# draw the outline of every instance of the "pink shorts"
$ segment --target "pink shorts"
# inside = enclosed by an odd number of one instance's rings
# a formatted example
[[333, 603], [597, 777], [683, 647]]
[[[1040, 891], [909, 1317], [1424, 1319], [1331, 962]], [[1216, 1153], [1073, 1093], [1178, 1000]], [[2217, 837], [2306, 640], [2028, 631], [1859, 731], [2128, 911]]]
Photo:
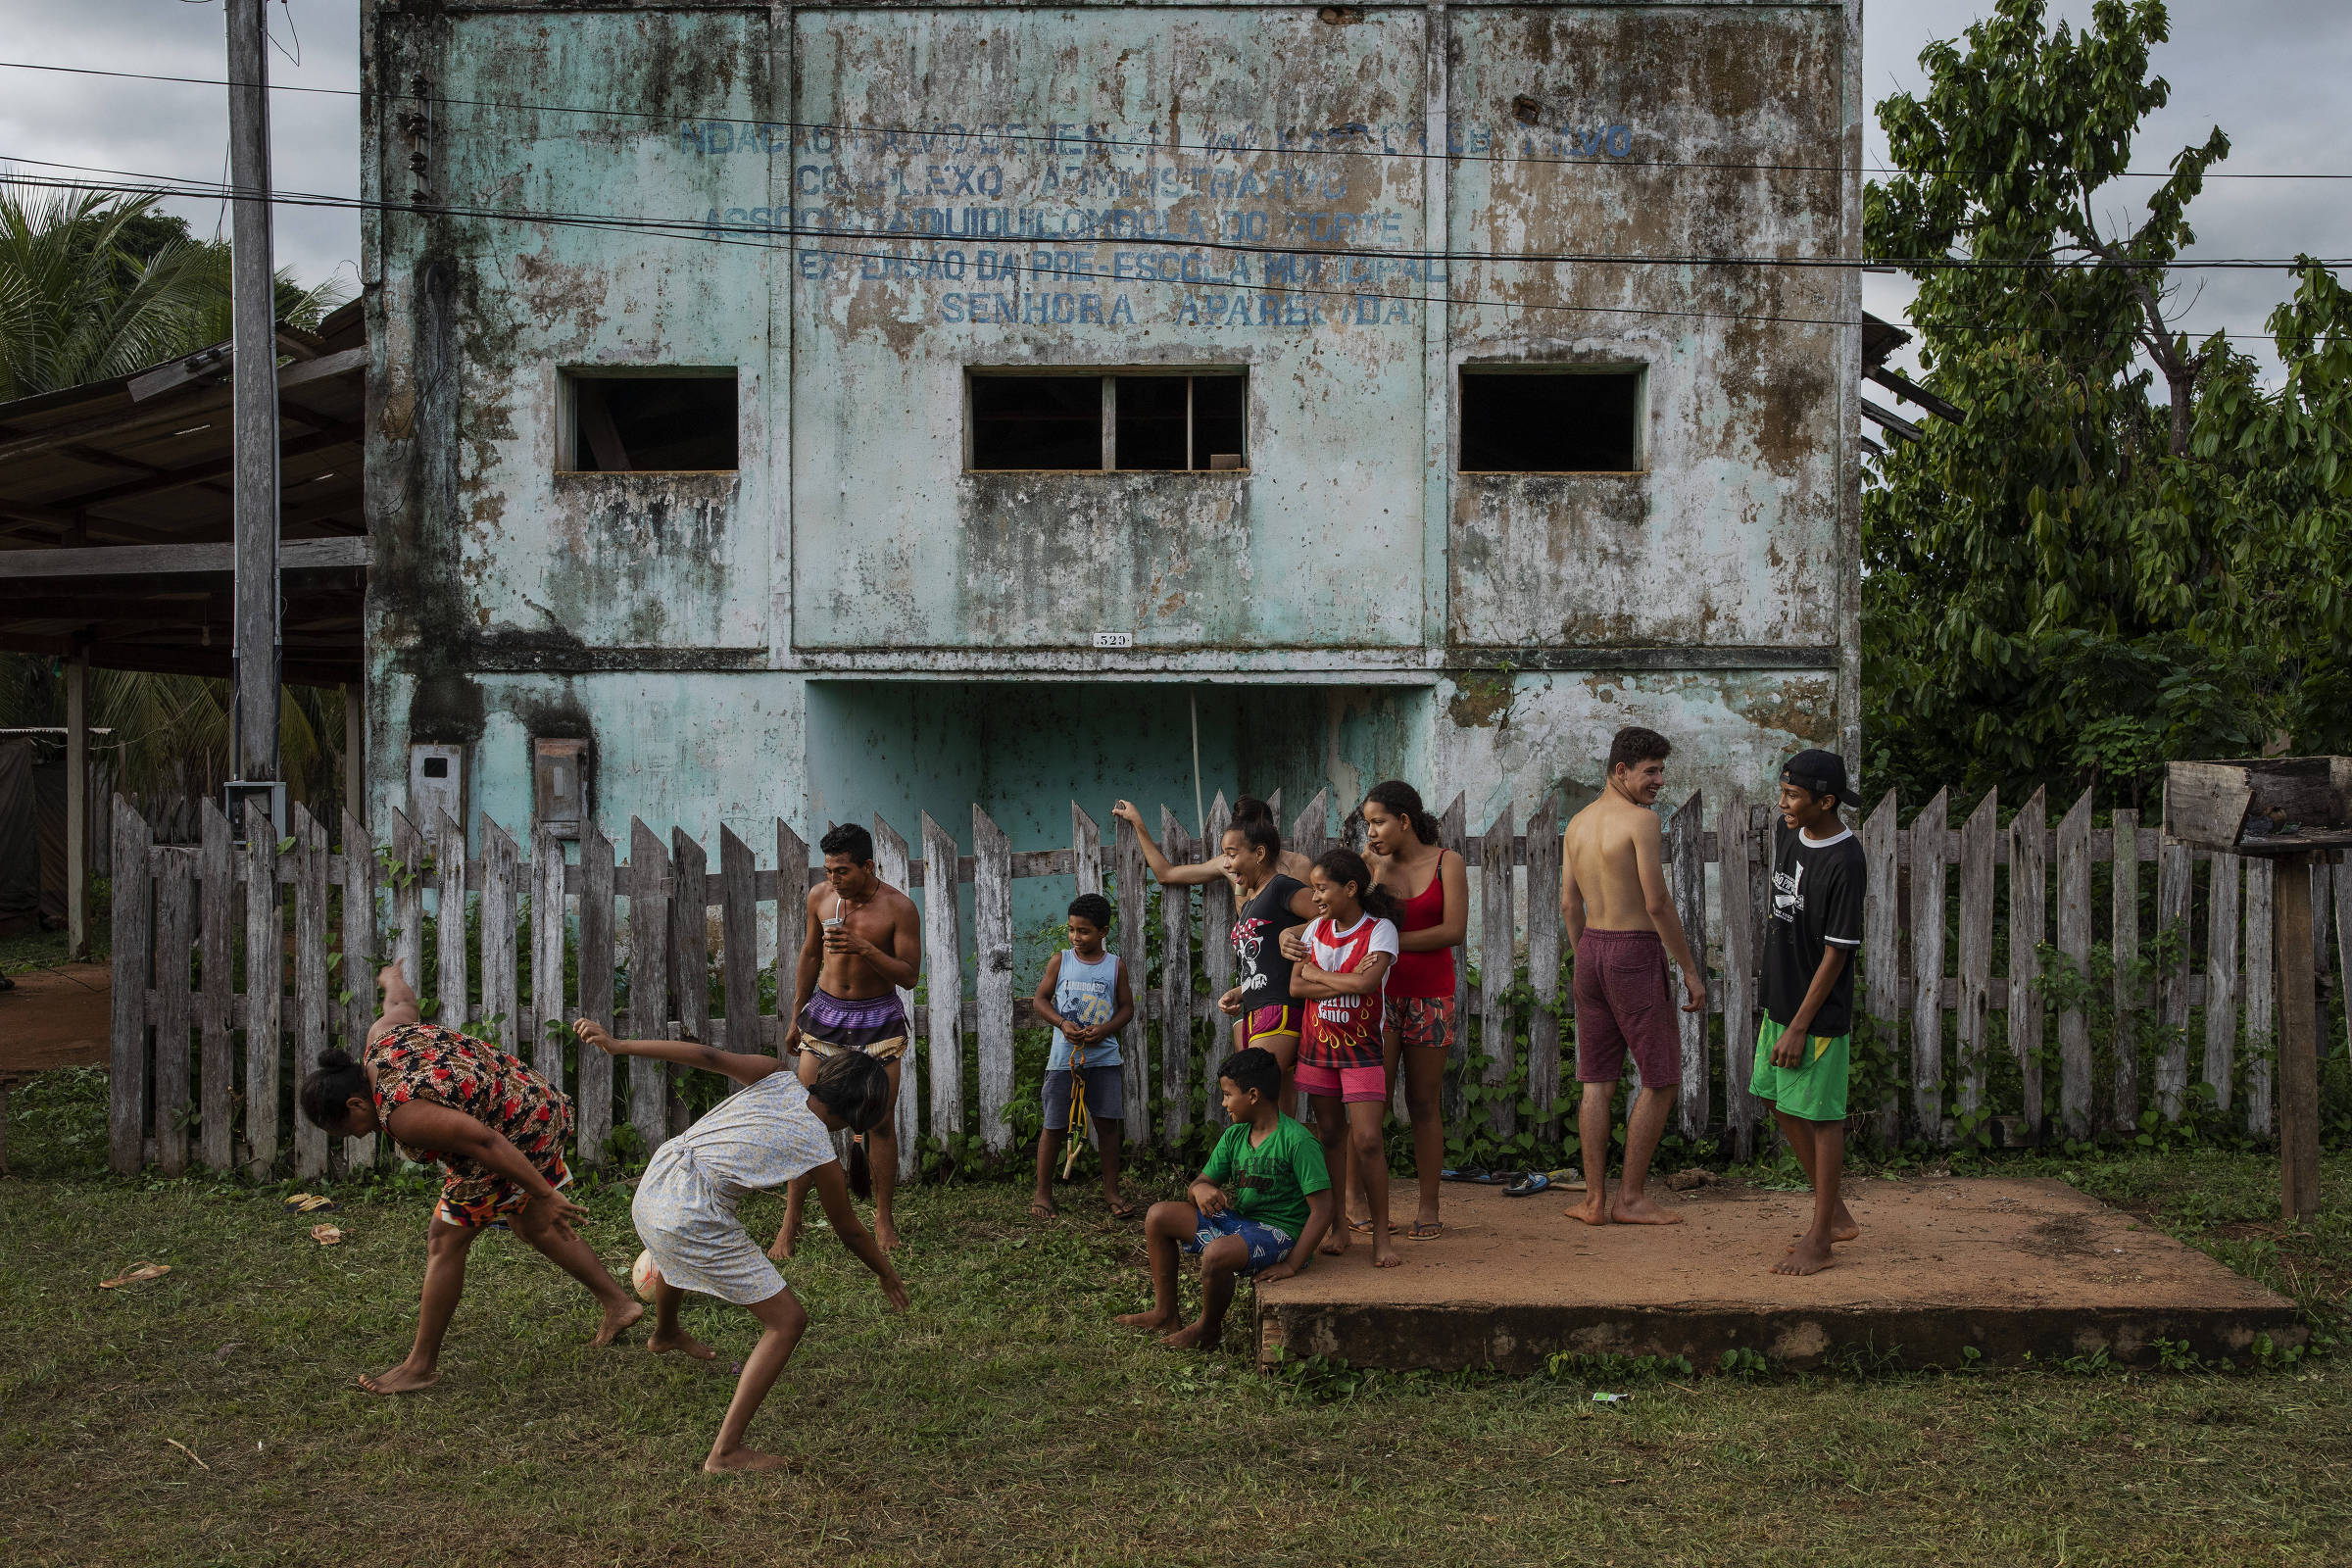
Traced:
[[1587, 930], [1575, 953], [1574, 984], [1578, 1081], [1588, 1083], [1613, 1083], [1621, 1077], [1629, 1049], [1644, 1088], [1654, 1089], [1677, 1085], [1682, 1077], [1679, 1014], [1670, 998], [1664, 945], [1654, 932]]
[[1338, 1098], [1345, 1103], [1367, 1102], [1385, 1102], [1388, 1098], [1385, 1068], [1378, 1064], [1356, 1067], [1336, 1067], [1299, 1062], [1294, 1070], [1293, 1081], [1298, 1093], [1309, 1097]]

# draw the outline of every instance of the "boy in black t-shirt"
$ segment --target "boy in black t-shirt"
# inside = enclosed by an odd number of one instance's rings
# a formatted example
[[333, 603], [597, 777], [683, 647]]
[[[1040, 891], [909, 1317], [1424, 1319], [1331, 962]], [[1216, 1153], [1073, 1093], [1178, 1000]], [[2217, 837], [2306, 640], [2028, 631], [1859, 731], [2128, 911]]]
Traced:
[[1851, 1240], [1860, 1233], [1840, 1197], [1853, 987], [1851, 957], [1861, 945], [1866, 860], [1854, 836], [1838, 820], [1838, 808], [1851, 797], [1843, 760], [1834, 754], [1811, 749], [1792, 758], [1783, 772], [1778, 802], [1787, 827], [1775, 863], [1763, 959], [1763, 1011], [1750, 1091], [1774, 1103], [1776, 1121], [1814, 1187], [1813, 1223], [1772, 1271], [1791, 1275], [1812, 1274], [1832, 1264], [1832, 1243]]

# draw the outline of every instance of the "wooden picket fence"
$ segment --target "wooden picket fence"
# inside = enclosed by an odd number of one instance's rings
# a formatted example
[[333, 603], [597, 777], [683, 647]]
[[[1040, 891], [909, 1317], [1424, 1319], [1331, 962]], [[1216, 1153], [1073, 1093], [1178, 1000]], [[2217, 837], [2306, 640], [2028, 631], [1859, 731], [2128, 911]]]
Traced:
[[[298, 1177], [379, 1157], [367, 1140], [340, 1148], [287, 1110], [286, 1090], [331, 1042], [359, 1042], [374, 1014], [373, 969], [389, 956], [421, 975], [426, 906], [478, 915], [434, 920], [442, 1019], [493, 1033], [575, 1097], [579, 1158], [598, 1164], [620, 1122], [651, 1148], [684, 1124], [672, 1069], [635, 1057], [617, 1084], [609, 1057], [584, 1052], [567, 1072], [565, 1040], [542, 1025], [586, 1013], [627, 1034], [696, 1038], [723, 1049], [773, 1052], [786, 1023], [760, 1003], [760, 906], [770, 905], [787, 1008], [808, 887], [823, 876], [804, 838], [779, 818], [769, 866], [730, 828], [720, 828], [716, 871], [703, 843], [632, 820], [626, 858], [593, 826], [572, 846], [541, 829], [526, 859], [512, 834], [483, 817], [476, 858], [429, 852], [466, 839], [446, 814], [426, 833], [396, 811], [384, 846], [346, 814], [339, 849], [299, 806], [283, 842], [261, 819], [240, 845], [217, 803], [203, 807], [195, 847], [157, 845], [147, 820], [118, 798], [111, 830], [115, 876], [111, 1162], [270, 1172], [288, 1152]], [[2259, 1137], [2272, 1129], [2272, 863], [2166, 846], [2129, 810], [2094, 835], [2087, 792], [2051, 831], [2039, 793], [2005, 826], [1989, 795], [1954, 831], [1941, 793], [1906, 827], [1890, 792], [1857, 828], [1871, 868], [1858, 1002], [1879, 1048], [1894, 1054], [1893, 1091], [1855, 1110], [1870, 1134], [1942, 1141], [1997, 1112], [2041, 1135], [2045, 1015], [2055, 1014], [2058, 1127], [2074, 1138], [2135, 1122], [2145, 1102], [2133, 1030], [2152, 1024], [2154, 1106], [2177, 1120], [2188, 1097], [2187, 1025], [2203, 1010], [2202, 1080]], [[915, 1174], [920, 1134], [1010, 1150], [1015, 1031], [1030, 1024], [1027, 978], [1014, 973], [1013, 882], [1042, 876], [1115, 899], [1113, 941], [1137, 980], [1140, 1017], [1124, 1054], [1130, 1142], [1174, 1148], [1220, 1109], [1203, 1083], [1228, 1036], [1214, 998], [1233, 982], [1230, 887], [1160, 891], [1157, 985], [1145, 991], [1149, 875], [1135, 832], [1122, 821], [1110, 838], [1073, 802], [1070, 848], [1022, 852], [975, 806], [969, 855], [926, 813], [914, 845], [876, 817], [876, 866], [886, 882], [924, 894], [922, 989], [903, 995], [916, 1035], [899, 1102], [903, 1175]], [[1444, 839], [1470, 866], [1474, 935], [1455, 955], [1461, 1017], [1451, 1080], [1490, 1088], [1475, 1110], [1494, 1136], [1558, 1139], [1569, 995], [1559, 910], [1561, 808], [1555, 794], [1520, 832], [1507, 806], [1481, 835], [1468, 834], [1459, 796], [1439, 816]], [[1751, 1151], [1770, 1123], [1747, 1089], [1777, 815], [1734, 793], [1710, 827], [1695, 793], [1668, 821], [1670, 890], [1695, 949], [1712, 955], [1709, 1015], [1683, 1014], [1679, 1130]], [[2093, 864], [2109, 866], [2108, 943], [2119, 957], [2103, 1084], [2080, 989], [2063, 1007], [2041, 986], [2044, 943], [2081, 967], [2094, 943]], [[2140, 950], [2140, 864], [2155, 861], [2157, 929], [2185, 928], [2206, 859], [2204, 972], [2175, 964], [2146, 996], [2129, 961]], [[1197, 841], [1163, 808], [1160, 843], [1176, 860], [1202, 858], [1231, 819], [1221, 795]], [[1319, 792], [1293, 823], [1287, 842], [1311, 856], [1332, 842], [1329, 792]], [[2338, 924], [2352, 922], [2352, 875], [2332, 881]], [[964, 934], [958, 899], [934, 894], [973, 890], [972, 932]], [[528, 1000], [515, 956], [527, 906]], [[615, 1016], [615, 959], [625, 953], [626, 1004]], [[947, 975], [956, 976], [956, 1007], [935, 1005]], [[2328, 922], [2316, 919], [2323, 973]], [[724, 1007], [710, 1010], [713, 966]]]

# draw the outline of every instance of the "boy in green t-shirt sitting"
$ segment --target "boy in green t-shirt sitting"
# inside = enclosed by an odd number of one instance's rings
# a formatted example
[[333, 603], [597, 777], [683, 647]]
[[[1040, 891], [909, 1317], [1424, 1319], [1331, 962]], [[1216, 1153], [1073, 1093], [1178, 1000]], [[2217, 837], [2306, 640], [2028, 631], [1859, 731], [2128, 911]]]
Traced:
[[[1217, 1068], [1222, 1102], [1232, 1121], [1190, 1189], [1191, 1200], [1154, 1203], [1145, 1221], [1154, 1296], [1151, 1310], [1118, 1317], [1122, 1325], [1165, 1335], [1163, 1343], [1175, 1348], [1217, 1347], [1239, 1274], [1270, 1282], [1297, 1274], [1329, 1228], [1335, 1211], [1322, 1145], [1304, 1126], [1280, 1112], [1281, 1067], [1270, 1052], [1252, 1047], [1230, 1055]], [[1201, 1256], [1203, 1305], [1199, 1321], [1183, 1326], [1178, 1301], [1178, 1250]]]

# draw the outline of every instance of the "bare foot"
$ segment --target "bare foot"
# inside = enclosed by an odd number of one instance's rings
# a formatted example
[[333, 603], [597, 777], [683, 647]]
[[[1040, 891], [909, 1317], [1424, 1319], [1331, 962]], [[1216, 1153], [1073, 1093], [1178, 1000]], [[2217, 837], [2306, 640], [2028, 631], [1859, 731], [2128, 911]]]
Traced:
[[1182, 1349], [1201, 1348], [1214, 1349], [1218, 1348], [1218, 1342], [1208, 1342], [1200, 1324], [1193, 1323], [1180, 1328], [1164, 1337], [1162, 1343], [1171, 1348]]
[[1116, 1325], [1148, 1333], [1163, 1333], [1176, 1327], [1179, 1321], [1175, 1313], [1154, 1309], [1143, 1312], [1120, 1315], [1114, 1318]]
[[1684, 1224], [1684, 1217], [1679, 1213], [1662, 1208], [1644, 1196], [1627, 1198], [1621, 1194], [1609, 1212], [1613, 1223], [1658, 1225]]
[[889, 1220], [878, 1217], [873, 1228], [873, 1234], [878, 1246], [886, 1251], [900, 1249], [905, 1244], [893, 1225]]
[[1569, 1206], [1563, 1210], [1564, 1215], [1593, 1226], [1600, 1226], [1608, 1224], [1610, 1217], [1603, 1193], [1595, 1192], [1583, 1202]]
[[703, 1468], [706, 1473], [758, 1473], [781, 1470], [797, 1470], [801, 1467], [799, 1461], [784, 1456], [745, 1447], [740, 1447], [724, 1453], [713, 1451], [706, 1460]]
[[1837, 1205], [1831, 1221], [1831, 1242], [1838, 1243], [1852, 1241], [1860, 1235], [1860, 1228], [1841, 1199]]
[[709, 1360], [715, 1358], [715, 1350], [682, 1330], [672, 1334], [664, 1334], [658, 1331], [650, 1337], [647, 1343], [648, 1352], [655, 1353], [681, 1352], [696, 1359]]
[[1808, 1233], [1782, 1260], [1772, 1266], [1771, 1271], [1777, 1274], [1801, 1276], [1816, 1273], [1832, 1265], [1834, 1261], [1830, 1243]]
[[1029, 1214], [1032, 1219], [1042, 1220], [1055, 1217], [1058, 1211], [1049, 1196], [1044, 1194], [1034, 1195], [1029, 1206]]
[[1374, 1246], [1373, 1266], [1377, 1268], [1388, 1268], [1399, 1266], [1403, 1260], [1387, 1236], [1377, 1237]]
[[371, 1377], [362, 1376], [358, 1385], [367, 1392], [388, 1396], [421, 1391], [434, 1385], [440, 1379], [437, 1367], [415, 1371], [406, 1361], [381, 1374]]
[[646, 1308], [643, 1303], [625, 1298], [620, 1304], [606, 1307], [597, 1333], [592, 1337], [592, 1345], [601, 1346], [610, 1345], [624, 1331], [644, 1316]]
[[781, 1233], [765, 1253], [773, 1261], [789, 1261], [794, 1255], [799, 1239], [798, 1232]]
[[1348, 1229], [1343, 1226], [1334, 1226], [1317, 1250], [1320, 1253], [1335, 1257], [1343, 1255], [1348, 1250], [1350, 1243]]

